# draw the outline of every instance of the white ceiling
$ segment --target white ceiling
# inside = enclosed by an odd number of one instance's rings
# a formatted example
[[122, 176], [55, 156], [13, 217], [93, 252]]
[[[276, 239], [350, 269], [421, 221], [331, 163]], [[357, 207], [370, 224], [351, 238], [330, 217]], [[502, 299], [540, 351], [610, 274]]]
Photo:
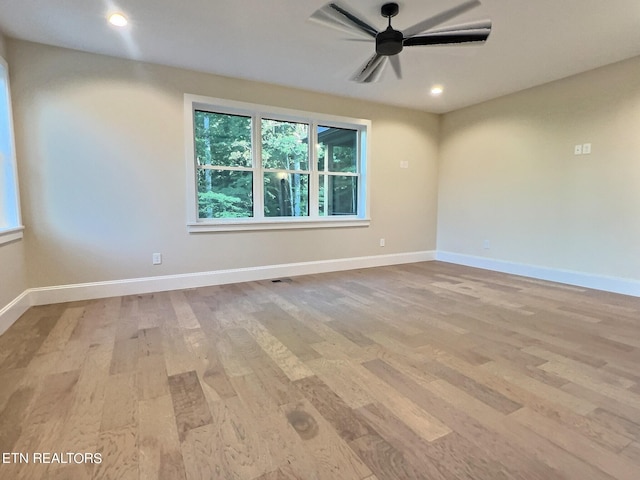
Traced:
[[[309, 22], [308, 18], [326, 0], [101, 0], [0, 0], [0, 28], [7, 36], [64, 47], [341, 95], [442, 113], [591, 69], [640, 54], [640, 1], [633, 0], [483, 0], [482, 5], [447, 23], [454, 24], [489, 18], [493, 21], [493, 31], [485, 46], [410, 47], [401, 52], [403, 79], [397, 80], [389, 67], [378, 84], [359, 84], [347, 80], [374, 51], [373, 43], [346, 40], [349, 35]], [[458, 0], [400, 0], [400, 14], [393, 19], [393, 26], [400, 30], [462, 2]], [[338, 0], [339, 4], [358, 14], [376, 28], [383, 29], [387, 24], [378, 11], [384, 0]], [[130, 26], [119, 30], [105, 23], [106, 13], [115, 10], [123, 11], [130, 18]], [[429, 88], [436, 83], [444, 85], [445, 93], [439, 98], [430, 97]]]

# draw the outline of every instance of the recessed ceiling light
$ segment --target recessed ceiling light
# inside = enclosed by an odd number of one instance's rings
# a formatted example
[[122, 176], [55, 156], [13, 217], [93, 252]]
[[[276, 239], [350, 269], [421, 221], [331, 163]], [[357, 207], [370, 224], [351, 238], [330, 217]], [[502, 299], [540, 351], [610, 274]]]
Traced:
[[113, 25], [119, 27], [123, 27], [127, 25], [128, 21], [126, 17], [121, 13], [114, 13], [110, 15], [109, 14], [108, 21]]
[[438, 96], [442, 94], [444, 89], [443, 88], [441, 85], [436, 85], [431, 88], [430, 92], [432, 96]]

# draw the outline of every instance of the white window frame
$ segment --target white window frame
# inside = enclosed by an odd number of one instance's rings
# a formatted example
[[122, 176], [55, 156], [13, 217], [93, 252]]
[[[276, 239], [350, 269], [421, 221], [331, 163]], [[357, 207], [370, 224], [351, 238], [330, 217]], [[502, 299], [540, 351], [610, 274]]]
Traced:
[[22, 223], [19, 196], [19, 189], [17, 173], [17, 164], [15, 152], [15, 142], [9, 78], [9, 69], [6, 60], [0, 56], [0, 84], [4, 83], [4, 87], [0, 91], [0, 96], [6, 97], [2, 101], [6, 101], [7, 118], [0, 119], [0, 171], [0, 226], [0, 245], [22, 239], [24, 227]]
[[[369, 163], [371, 122], [368, 120], [314, 113], [189, 94], [184, 94], [184, 125], [187, 189], [187, 228], [189, 232], [212, 232], [221, 231], [353, 227], [365, 227], [370, 225], [369, 196]], [[253, 126], [252, 135], [252, 153], [254, 218], [230, 218], [202, 219], [198, 217], [197, 165], [195, 156], [194, 115], [196, 110], [251, 117]], [[274, 120], [309, 124], [310, 157], [309, 162], [309, 215], [302, 217], [264, 217], [263, 173], [269, 169], [262, 169], [261, 134], [260, 127], [262, 118]], [[318, 211], [319, 189], [319, 178], [325, 173], [318, 170], [316, 151], [316, 133], [318, 125], [349, 129], [358, 131], [358, 170], [359, 174], [358, 193], [358, 215], [338, 215], [330, 216], [320, 215]]]

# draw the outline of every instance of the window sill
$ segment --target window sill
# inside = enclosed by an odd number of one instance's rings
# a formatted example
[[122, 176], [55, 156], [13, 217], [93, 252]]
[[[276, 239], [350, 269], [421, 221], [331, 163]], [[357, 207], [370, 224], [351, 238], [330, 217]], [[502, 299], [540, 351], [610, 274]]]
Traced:
[[18, 227], [8, 228], [4, 229], [0, 229], [0, 245], [6, 244], [12, 242], [19, 240], [23, 238], [23, 234], [24, 226], [20, 226]]
[[331, 228], [360, 227], [368, 227], [370, 224], [370, 219], [352, 218], [346, 219], [318, 219], [270, 220], [256, 221], [248, 220], [244, 221], [240, 220], [236, 220], [209, 222], [205, 221], [187, 224], [188, 233], [217, 232], [244, 231], [277, 230], [308, 229]]

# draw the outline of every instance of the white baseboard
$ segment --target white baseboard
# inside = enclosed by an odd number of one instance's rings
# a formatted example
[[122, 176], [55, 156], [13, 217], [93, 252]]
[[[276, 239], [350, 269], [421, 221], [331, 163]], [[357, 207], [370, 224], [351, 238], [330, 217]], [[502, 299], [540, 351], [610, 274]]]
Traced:
[[13, 323], [32, 306], [29, 291], [28, 289], [11, 302], [0, 310], [0, 334], [4, 333]]
[[416, 252], [349, 258], [253, 267], [214, 271], [120, 280], [35, 288], [29, 289], [9, 305], [0, 311], [0, 327], [4, 327], [0, 332], [4, 331], [27, 309], [32, 306], [126, 295], [142, 294], [156, 292], [269, 279], [383, 266], [435, 260], [435, 251]]
[[522, 276], [550, 281], [593, 289], [640, 297], [640, 281], [632, 279], [605, 276], [567, 270], [556, 269], [487, 258], [454, 253], [450, 252], [436, 251], [436, 260], [451, 263]]
[[436, 260], [556, 282], [640, 297], [640, 281], [620, 278], [594, 275], [578, 272], [554, 269], [447, 252], [422, 251], [405, 253], [274, 265], [172, 275], [45, 287], [28, 289], [6, 306], [0, 310], [0, 335], [5, 331], [31, 306], [155, 292], [243, 282], [312, 274], [332, 272]]

